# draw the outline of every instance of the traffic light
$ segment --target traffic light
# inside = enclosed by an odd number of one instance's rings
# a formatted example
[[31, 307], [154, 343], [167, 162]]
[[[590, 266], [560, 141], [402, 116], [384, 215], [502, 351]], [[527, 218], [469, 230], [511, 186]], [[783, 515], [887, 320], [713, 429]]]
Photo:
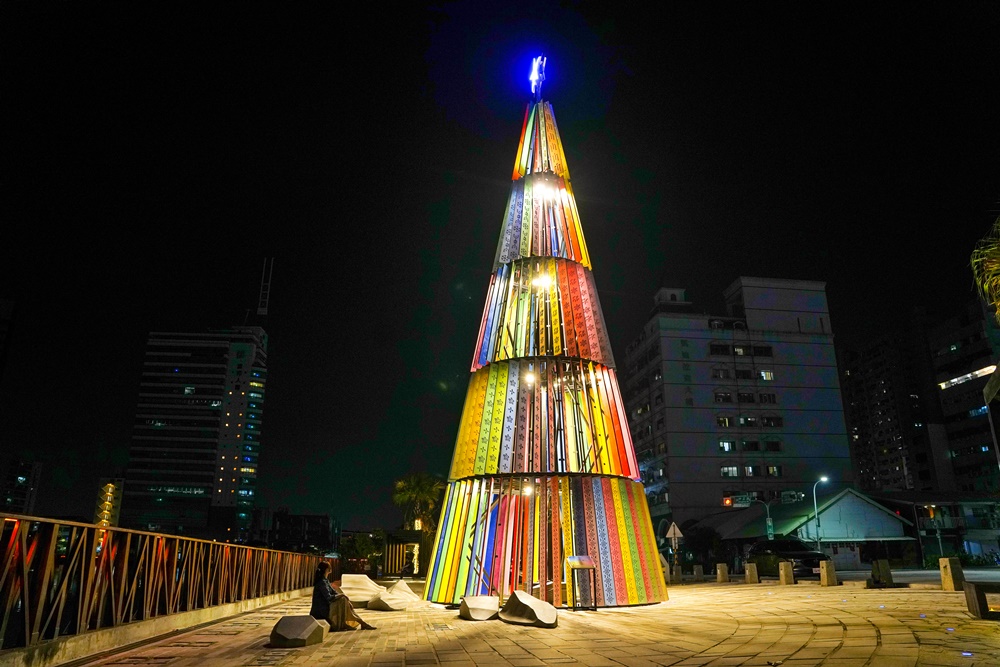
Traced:
[[733, 505], [733, 501], [732, 497], [722, 497], [722, 505], [725, 507], [732, 507]]

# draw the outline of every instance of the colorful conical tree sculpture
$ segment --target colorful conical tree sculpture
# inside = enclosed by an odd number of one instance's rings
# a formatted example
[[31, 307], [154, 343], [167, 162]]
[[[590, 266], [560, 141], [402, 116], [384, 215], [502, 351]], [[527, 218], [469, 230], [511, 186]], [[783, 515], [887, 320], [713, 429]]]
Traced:
[[[425, 588], [426, 600], [454, 605], [467, 595], [508, 595], [520, 589], [555, 605], [616, 606], [660, 602], [668, 596], [619, 387], [609, 342], [552, 106], [541, 97], [545, 58], [537, 58], [531, 76], [533, 97], [525, 114], [508, 201], [472, 365], [470, 381]], [[571, 570], [588, 556], [595, 569]], [[596, 574], [596, 590], [592, 589], [590, 573]]]

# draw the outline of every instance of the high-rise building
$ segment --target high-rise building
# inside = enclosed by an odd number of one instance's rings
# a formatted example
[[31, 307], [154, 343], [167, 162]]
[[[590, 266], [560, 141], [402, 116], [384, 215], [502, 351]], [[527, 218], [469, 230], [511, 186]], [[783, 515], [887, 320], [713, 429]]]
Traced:
[[560, 605], [613, 606], [665, 601], [667, 594], [637, 465], [585, 239], [552, 106], [540, 97], [545, 59], [536, 60], [534, 100], [528, 104], [516, 154], [512, 185], [491, 274], [484, 312], [473, 355], [471, 375], [425, 590], [426, 600], [455, 604], [468, 595], [499, 595], [502, 599], [520, 592]]
[[662, 537], [672, 521], [681, 526], [724, 510], [726, 499], [747, 497], [764, 501], [781, 497], [783, 491], [807, 492], [822, 475], [828, 477], [831, 485], [852, 485], [853, 473], [843, 414], [837, 365], [824, 282], [740, 277], [724, 291], [727, 316], [697, 313], [681, 288], [663, 288], [655, 295], [653, 312], [638, 338], [627, 349], [623, 375], [626, 406], [649, 495], [650, 507], [658, 537]]
[[992, 309], [978, 299], [967, 304], [961, 312], [930, 329], [928, 341], [948, 443], [951, 470], [958, 492], [1000, 492], [1000, 463], [993, 433], [997, 429], [996, 412], [987, 408], [983, 391], [1000, 360], [1000, 333]]
[[30, 461], [13, 456], [2, 456], [0, 460], [0, 511], [13, 514], [32, 515], [34, 512], [41, 472], [41, 463]]
[[886, 333], [857, 348], [844, 350], [841, 355], [841, 375], [845, 412], [852, 453], [857, 466], [856, 482], [862, 490], [869, 493], [896, 490], [954, 490], [954, 481], [951, 469], [946, 430], [941, 415], [938, 388], [933, 382], [925, 328], [917, 317], [905, 331]]
[[121, 513], [122, 526], [236, 542], [247, 540], [256, 493], [257, 465], [261, 445], [267, 369], [267, 335], [261, 327], [251, 326], [199, 333], [154, 332], [148, 336]]

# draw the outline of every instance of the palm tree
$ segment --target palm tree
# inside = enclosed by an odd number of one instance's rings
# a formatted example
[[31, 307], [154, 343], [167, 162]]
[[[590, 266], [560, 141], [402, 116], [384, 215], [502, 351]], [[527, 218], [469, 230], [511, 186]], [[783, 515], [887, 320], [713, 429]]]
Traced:
[[1000, 321], [1000, 217], [994, 223], [987, 236], [977, 243], [971, 257], [971, 263], [975, 284], [981, 296], [988, 304], [997, 308], [996, 318]]
[[397, 505], [404, 508], [404, 519], [407, 524], [416, 528], [418, 524], [420, 529], [426, 532], [432, 532], [436, 527], [435, 509], [440, 505], [445, 487], [443, 480], [425, 472], [414, 472], [395, 481], [392, 501]]

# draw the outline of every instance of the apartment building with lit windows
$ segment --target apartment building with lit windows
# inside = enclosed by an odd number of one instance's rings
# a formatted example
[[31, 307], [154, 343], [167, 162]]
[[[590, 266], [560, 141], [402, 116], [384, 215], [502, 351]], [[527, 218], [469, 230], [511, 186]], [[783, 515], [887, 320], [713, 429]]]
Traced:
[[985, 404], [983, 390], [996, 368], [1000, 352], [1000, 334], [992, 310], [978, 299], [969, 303], [956, 315], [940, 323], [929, 331], [928, 342], [948, 443], [951, 467], [957, 489], [961, 492], [982, 492], [995, 493], [1000, 491], [1000, 462], [993, 432], [997, 427], [995, 414]]
[[240, 543], [247, 539], [255, 502], [259, 455], [263, 434], [263, 419], [267, 370], [267, 335], [262, 328], [252, 326], [196, 333], [155, 332], [148, 335], [121, 511], [122, 526]]
[[654, 298], [654, 308], [640, 335], [627, 348], [621, 378], [631, 428], [657, 536], [662, 536], [672, 521], [681, 526], [724, 510], [724, 499], [743, 494], [764, 501], [780, 498], [782, 491], [809, 492], [820, 476], [827, 476], [833, 486], [852, 485], [853, 473], [845, 426], [836, 359], [824, 282], [740, 277], [724, 291], [727, 315], [700, 314], [685, 297], [685, 289], [661, 288]]
[[888, 332], [857, 347], [841, 351], [842, 383], [846, 419], [853, 456], [857, 466], [856, 480], [860, 489], [868, 494], [889, 491], [955, 491], [955, 483], [951, 468], [947, 434], [939, 403], [940, 388], [933, 382], [933, 372], [927, 347], [927, 329], [922, 316], [916, 313], [910, 326], [903, 330]]

